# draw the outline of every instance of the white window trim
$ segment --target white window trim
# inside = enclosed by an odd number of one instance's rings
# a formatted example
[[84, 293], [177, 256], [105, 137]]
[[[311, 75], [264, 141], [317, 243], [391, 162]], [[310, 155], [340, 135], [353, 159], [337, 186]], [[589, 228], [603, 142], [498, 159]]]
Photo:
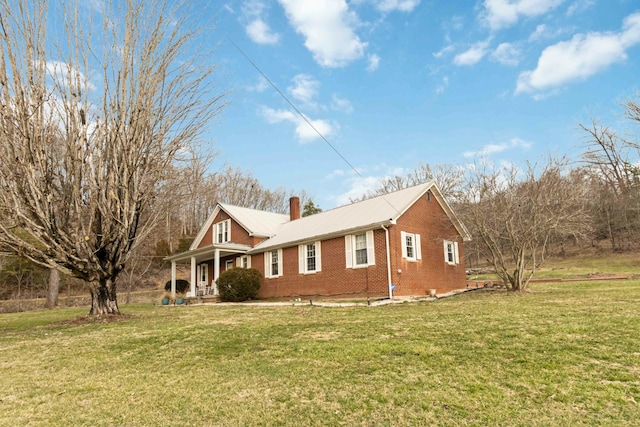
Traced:
[[[402, 258], [415, 262], [421, 259], [421, 242], [419, 234], [409, 233], [401, 231]], [[412, 257], [408, 256], [406, 241], [407, 236], [412, 237], [414, 253]]]
[[[315, 243], [309, 243], [298, 245], [299, 270], [299, 274], [314, 274], [321, 271], [321, 242], [319, 241], [313, 242]], [[315, 265], [316, 269], [310, 271], [308, 270], [307, 253], [307, 246], [312, 244], [315, 246]]]
[[[282, 249], [278, 249], [272, 251], [264, 252], [264, 265], [265, 263], [264, 272], [265, 278], [275, 278], [283, 276], [283, 264]], [[278, 255], [278, 274], [273, 276], [272, 272], [271, 255], [273, 251], [277, 251]]]
[[225, 263], [225, 271], [227, 271], [233, 268], [234, 268], [233, 261], [234, 260], [226, 260]]
[[354, 269], [361, 268], [366, 268], [375, 265], [375, 247], [374, 234], [373, 230], [370, 230], [365, 233], [358, 233], [357, 235], [364, 234], [366, 235], [367, 257], [367, 264], [356, 264], [356, 252], [355, 248], [356, 244], [356, 235], [346, 235], [345, 238], [345, 246], [346, 268]]
[[[214, 244], [221, 244], [231, 242], [231, 220], [227, 219], [214, 224], [213, 226], [214, 238]], [[226, 227], [227, 234], [227, 239], [224, 241], [219, 241], [219, 227]], [[222, 232], [224, 238], [224, 229]]]
[[[460, 263], [459, 256], [459, 251], [458, 242], [444, 240], [443, 245], [444, 243], [444, 259], [446, 264], [453, 265], [457, 265]], [[451, 245], [452, 250], [453, 254], [453, 262], [449, 260], [449, 245]]]
[[[251, 256], [249, 255], [242, 255], [236, 258], [236, 267], [241, 268], [251, 268]], [[243, 267], [243, 260], [246, 259], [247, 261], [247, 266], [245, 267]]]

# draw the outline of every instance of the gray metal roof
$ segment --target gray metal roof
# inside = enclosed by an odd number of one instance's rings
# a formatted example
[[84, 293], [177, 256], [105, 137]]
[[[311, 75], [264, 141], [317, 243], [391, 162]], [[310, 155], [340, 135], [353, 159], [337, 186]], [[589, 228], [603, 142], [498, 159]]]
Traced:
[[223, 210], [252, 235], [263, 236], [268, 237], [276, 234], [282, 224], [289, 221], [289, 215], [263, 211], [231, 205], [224, 203], [219, 203]]
[[428, 190], [436, 184], [432, 181], [426, 183], [330, 210], [284, 223], [279, 228], [275, 236], [257, 245], [250, 253], [258, 253], [271, 248], [282, 247], [307, 241], [312, 241], [336, 235], [346, 234], [351, 231], [370, 229], [386, 224], [391, 224], [400, 216], [421, 196]]

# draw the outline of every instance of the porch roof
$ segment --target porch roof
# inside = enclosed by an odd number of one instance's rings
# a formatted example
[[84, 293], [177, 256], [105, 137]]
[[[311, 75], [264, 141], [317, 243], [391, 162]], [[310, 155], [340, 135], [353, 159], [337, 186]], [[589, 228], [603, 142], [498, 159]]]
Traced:
[[168, 256], [164, 258], [166, 261], [177, 262], [188, 262], [192, 257], [196, 257], [196, 262], [200, 262], [205, 260], [212, 259], [216, 250], [220, 250], [220, 255], [221, 257], [238, 254], [245, 254], [251, 247], [247, 245], [231, 243], [227, 243], [223, 244], [215, 244], [206, 246], [180, 253]]

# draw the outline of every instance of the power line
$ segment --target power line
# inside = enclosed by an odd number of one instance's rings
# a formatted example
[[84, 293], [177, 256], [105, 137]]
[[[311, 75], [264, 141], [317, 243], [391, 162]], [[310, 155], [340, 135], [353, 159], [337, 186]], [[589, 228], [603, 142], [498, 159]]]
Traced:
[[[369, 186], [364, 177], [347, 159], [314, 125], [278, 87], [268, 77], [248, 55], [227, 35], [226, 36], [231, 43], [241, 54], [258, 72], [274, 89], [313, 130], [350, 168], [361, 178], [362, 178], [371, 189], [375, 191], [373, 187]], [[383, 200], [399, 213], [399, 210], [389, 202], [383, 194]]]

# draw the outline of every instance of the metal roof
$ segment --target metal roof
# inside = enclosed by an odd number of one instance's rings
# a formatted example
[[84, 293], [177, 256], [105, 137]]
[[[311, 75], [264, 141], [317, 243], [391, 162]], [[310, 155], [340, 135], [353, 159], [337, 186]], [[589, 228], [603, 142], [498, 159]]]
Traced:
[[432, 181], [376, 197], [284, 223], [279, 228], [275, 236], [259, 244], [248, 253], [258, 253], [273, 248], [286, 246], [307, 241], [312, 241], [344, 234], [353, 231], [369, 229], [394, 223], [414, 202], [436, 184]]
[[218, 203], [224, 211], [252, 235], [268, 237], [275, 235], [282, 224], [289, 221], [289, 215], [263, 211], [231, 205], [223, 203]]

